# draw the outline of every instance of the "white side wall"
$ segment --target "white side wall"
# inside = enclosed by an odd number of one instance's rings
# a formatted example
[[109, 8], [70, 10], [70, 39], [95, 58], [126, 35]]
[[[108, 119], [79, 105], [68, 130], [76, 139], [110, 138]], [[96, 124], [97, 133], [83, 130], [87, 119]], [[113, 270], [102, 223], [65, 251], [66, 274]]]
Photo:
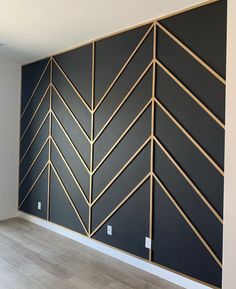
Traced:
[[20, 65], [5, 61], [0, 59], [0, 220], [16, 216], [17, 215], [18, 189], [18, 166], [19, 136], [19, 124], [20, 102], [20, 86], [21, 70]]
[[223, 257], [223, 289], [236, 289], [236, 0], [228, 0], [228, 45], [227, 54], [228, 52], [227, 61], [227, 83], [226, 106], [226, 144], [225, 167], [225, 181], [224, 204], [224, 234]]

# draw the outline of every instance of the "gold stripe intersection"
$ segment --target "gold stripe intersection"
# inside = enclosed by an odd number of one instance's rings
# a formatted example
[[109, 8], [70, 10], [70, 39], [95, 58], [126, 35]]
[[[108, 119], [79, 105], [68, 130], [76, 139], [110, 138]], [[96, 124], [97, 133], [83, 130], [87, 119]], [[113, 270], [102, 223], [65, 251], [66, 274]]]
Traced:
[[90, 113], [92, 113], [92, 110], [91, 109], [85, 100], [76, 88], [75, 86], [71, 81], [62, 68], [55, 59], [56, 58], [52, 57], [52, 60], [56, 65], [66, 80], [74, 91], [79, 98]]
[[207, 70], [216, 78], [223, 84], [226, 85], [226, 81], [214, 70], [206, 63], [199, 57], [189, 48], [184, 44], [175, 36], [169, 31], [159, 22], [157, 22], [157, 26], [167, 35], [183, 49], [193, 58]]
[[172, 79], [173, 80], [189, 95], [200, 107], [201, 108], [217, 123], [221, 128], [225, 129], [225, 127], [224, 123], [220, 121], [218, 117], [213, 114], [196, 96], [181, 82], [163, 65], [160, 61], [156, 59], [156, 61], [157, 65], [161, 67], [161, 69], [167, 73]]
[[103, 101], [106, 97], [114, 85], [126, 68], [135, 55], [146, 39], [153, 28], [154, 27], [154, 23], [153, 23], [145, 34], [136, 47], [130, 56], [122, 67], [121, 69], [116, 76], [109, 87], [108, 88], [105, 93], [100, 100], [93, 111], [94, 114], [96, 111], [102, 103]]
[[193, 182], [180, 166], [178, 164], [170, 154], [167, 150], [161, 143], [157, 138], [158, 137], [154, 136], [154, 140], [166, 156], [176, 168], [179, 172], [184, 178], [192, 188], [195, 192], [201, 199], [210, 210], [220, 222], [222, 224], [223, 224], [223, 220], [216, 210], [214, 208], [200, 191], [195, 185]]
[[60, 184], [64, 191], [64, 192], [68, 199], [71, 205], [79, 220], [85, 231], [87, 236], [89, 235], [86, 227], [76, 207], [74, 204], [72, 199], [66, 188], [57, 171], [52, 162], [51, 165], [51, 166]]
[[223, 171], [219, 166], [206, 152], [197, 142], [184, 128], [172, 115], [156, 98], [155, 101], [156, 103], [161, 109], [171, 120], [178, 128], [178, 129], [182, 131], [182, 132], [192, 143], [201, 153], [216, 169], [222, 176], [224, 176], [224, 172]]

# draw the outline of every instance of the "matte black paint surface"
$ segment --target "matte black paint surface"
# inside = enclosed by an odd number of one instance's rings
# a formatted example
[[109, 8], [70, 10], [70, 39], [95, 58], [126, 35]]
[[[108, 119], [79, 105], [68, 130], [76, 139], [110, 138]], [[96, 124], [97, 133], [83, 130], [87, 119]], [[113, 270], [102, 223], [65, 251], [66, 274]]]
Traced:
[[201, 7], [185, 13], [181, 14], [162, 20], [161, 24], [182, 41], [195, 53], [200, 57], [211, 67], [222, 76], [225, 78], [226, 66], [226, 42], [227, 20], [227, 0], [221, 0], [206, 6]]
[[222, 169], [224, 166], [224, 131], [202, 108], [182, 89], [178, 85], [175, 81], [170, 78], [159, 66], [157, 70], [156, 97], [176, 119], [192, 136], [201, 146], [216, 162]]
[[84, 190], [88, 197], [89, 187], [89, 176], [81, 161], [77, 155], [74, 149], [72, 148], [70, 143], [62, 131], [60, 127], [54, 117], [52, 119], [52, 135], [68, 164], [74, 173], [74, 174], [78, 180], [81, 186]]
[[82, 234], [84, 234], [84, 229], [81, 224], [75, 212], [72, 208], [72, 206], [64, 191], [53, 170], [52, 169], [51, 177], [50, 210], [50, 221], [68, 228], [78, 232]]
[[[97, 110], [95, 114], [95, 137], [109, 118], [112, 113], [117, 107], [122, 100], [130, 90], [135, 83], [145, 70], [150, 63], [152, 59], [153, 53], [153, 33], [150, 33], [142, 45], [133, 58], [124, 72], [119, 78], [100, 106]], [[104, 73], [103, 72], [104, 77], [109, 76]], [[108, 54], [112, 52], [107, 51]]]
[[99, 162], [104, 157], [106, 153], [120, 137], [127, 127], [128, 127], [151, 98], [152, 92], [152, 72], [151, 68], [148, 72], [130, 95], [124, 104], [121, 108], [117, 113], [112, 121], [107, 127], [95, 143], [94, 165], [96, 166]]
[[79, 92], [89, 105], [91, 106], [92, 82], [92, 45], [90, 44], [83, 47], [77, 49], [71, 50], [62, 54], [55, 56], [54, 58], [63, 69], [66, 74], [72, 82], [76, 87]]
[[23, 115], [21, 117], [21, 126], [20, 124], [21, 130], [21, 135], [23, 134], [25, 130], [40, 102], [43, 96], [46, 92], [49, 85], [50, 79], [50, 70], [49, 66], [48, 66], [42, 78], [42, 79], [37, 87], [37, 88], [32, 99], [28, 104]]
[[116, 180], [106, 191], [102, 196], [95, 204], [92, 209], [93, 229], [95, 229], [99, 224], [128, 194], [149, 172], [150, 168], [150, 141], [142, 151], [133, 161], [123, 172]]
[[76, 117], [88, 135], [90, 135], [90, 124], [91, 126], [90, 119], [90, 114], [88, 110], [83, 104], [81, 100], [73, 89], [66, 80], [61, 72], [58, 67], [54, 64], [53, 65], [53, 83], [55, 87], [58, 91], [64, 100]]
[[[149, 181], [146, 181], [124, 205], [110, 218], [94, 236], [95, 239], [103, 242], [141, 257], [147, 259], [148, 259], [148, 250], [144, 247], [145, 241], [145, 236], [148, 236], [149, 232], [149, 190]], [[111, 225], [113, 228], [113, 233], [112, 237], [106, 234], [107, 225]]]
[[[146, 259], [149, 257], [149, 250], [145, 248], [145, 237], [150, 236], [150, 177], [126, 200], [132, 190], [150, 173], [152, 106], [151, 102], [154, 87], [156, 98], [199, 144], [220, 167], [224, 170], [224, 130], [179, 86], [156, 64], [156, 79], [153, 78], [153, 53], [154, 27], [150, 32], [125, 69], [111, 88], [102, 102], [97, 106], [112, 82], [145, 34], [152, 25], [149, 24], [94, 42], [94, 110], [93, 119], [90, 108], [92, 104], [92, 69], [93, 43], [55, 56], [46, 67], [49, 59], [42, 60], [22, 67], [22, 102], [19, 189], [19, 202], [20, 210], [47, 219], [47, 205], [49, 205], [49, 220], [85, 235], [89, 227], [89, 202], [91, 206], [91, 233], [93, 238]], [[216, 286], [221, 286], [221, 271], [220, 267], [158, 184], [154, 182], [152, 261], [189, 276]], [[221, 0], [215, 3], [162, 20], [161, 24], [169, 30], [221, 75], [225, 76], [226, 10], [226, 0]], [[154, 104], [154, 134], [207, 200], [222, 217], [223, 214], [223, 177], [159, 106]], [[222, 224], [198, 195], [156, 143], [154, 147], [153, 171], [219, 259], [222, 260]], [[209, 109], [223, 122], [225, 113], [225, 86], [182, 48], [157, 27], [157, 58]], [[107, 236], [107, 225], [113, 225], [113, 236]], [[129, 161], [145, 142], [147, 143], [128, 166]], [[36, 209], [39, 200], [42, 204], [42, 211]], [[94, 136], [91, 135], [92, 119], [94, 123]], [[40, 75], [46, 70], [35, 91]], [[99, 135], [93, 146], [89, 142]], [[137, 81], [150, 64], [150, 69]], [[41, 128], [39, 128], [48, 112], [49, 114]], [[48, 177], [51, 173], [48, 196]], [[86, 229], [85, 231], [78, 217], [79, 215]], [[111, 122], [106, 125], [113, 115]], [[40, 178], [35, 182], [41, 172]], [[125, 200], [124, 204], [118, 207]]]
[[[157, 37], [158, 44], [157, 53], [157, 57], [161, 63], [165, 65], [183, 84], [217, 116], [220, 120], [224, 122], [225, 108], [225, 86], [194, 59], [184, 50], [170, 38], [166, 35], [158, 28]], [[215, 37], [219, 36], [215, 33]]]
[[[82, 195], [80, 190], [77, 186], [75, 181], [71, 175], [68, 172], [66, 165], [61, 157], [59, 153], [54, 145], [52, 145], [52, 154], [51, 159], [52, 163], [57, 170], [57, 172], [59, 176], [71, 197], [74, 204], [80, 213], [80, 215], [87, 227], [88, 225], [88, 215], [89, 211], [85, 200]], [[56, 213], [61, 214], [60, 210]]]
[[171, 154], [173, 157], [181, 167], [188, 175], [198, 188], [202, 191], [205, 196], [220, 214], [223, 215], [223, 177], [213, 166], [200, 152], [181, 131], [179, 131], [177, 127], [160, 108], [156, 106], [156, 120], [155, 118], [156, 128], [155, 133], [156, 135], [164, 146]]
[[[96, 172], [94, 175], [94, 188], [97, 188], [93, 192], [93, 198], [95, 198], [99, 193], [112, 178], [125, 164], [135, 153], [142, 145], [146, 141], [150, 135], [151, 113], [151, 108], [149, 107], [140, 118], [137, 123], [136, 123], [113, 151], [111, 155], [107, 159]], [[142, 134], [140, 133], [142, 130]]]
[[74, 122], [73, 118], [69, 112], [65, 107], [62, 102], [57, 93], [53, 89], [52, 94], [52, 109], [56, 115], [56, 116], [60, 122], [73, 143], [79, 152], [84, 161], [86, 162], [87, 166], [89, 166], [90, 160], [90, 144], [81, 130], [78, 125]]
[[[27, 213], [32, 214], [38, 217], [45, 219], [47, 218], [47, 194], [48, 178], [48, 174], [47, 169], [46, 169], [33, 189], [23, 204], [21, 208], [21, 210]], [[42, 210], [37, 209], [39, 200], [41, 202]]]
[[50, 59], [43, 59], [45, 60], [38, 61], [28, 65], [23, 66], [22, 69], [22, 76], [21, 95], [21, 113], [24, 110], [39, 80], [39, 79], [43, 72], [49, 60]]
[[166, 267], [183, 273], [203, 281], [221, 287], [221, 272], [220, 268], [206, 249], [201, 243], [188, 224], [184, 220], [178, 211], [157, 183], [155, 183], [154, 208], [154, 216], [155, 224], [154, 231], [153, 254], [154, 261]]
[[[222, 259], [222, 244], [223, 228], [222, 224], [218, 221], [210, 210], [184, 178], [167, 157], [157, 144], [155, 146], [155, 173], [161, 180], [165, 186], [195, 226], [214, 251], [219, 258]], [[191, 258], [193, 256], [188, 256]]]
[[151, 26], [147, 25], [141, 27], [124, 32], [111, 37], [106, 38], [102, 40], [96, 42], [96, 49], [95, 82], [95, 104], [97, 104], [104, 94], [122, 67], [128, 59], [149, 28]]

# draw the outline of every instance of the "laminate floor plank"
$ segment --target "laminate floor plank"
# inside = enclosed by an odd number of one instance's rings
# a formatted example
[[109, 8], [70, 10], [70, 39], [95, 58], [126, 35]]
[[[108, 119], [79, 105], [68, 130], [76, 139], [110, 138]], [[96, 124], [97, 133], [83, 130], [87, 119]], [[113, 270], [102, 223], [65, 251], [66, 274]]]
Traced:
[[124, 263], [118, 260], [57, 234], [20, 218], [16, 218], [0, 222], [0, 288], [7, 289], [110, 289], [180, 289], [182, 288], [148, 273]]

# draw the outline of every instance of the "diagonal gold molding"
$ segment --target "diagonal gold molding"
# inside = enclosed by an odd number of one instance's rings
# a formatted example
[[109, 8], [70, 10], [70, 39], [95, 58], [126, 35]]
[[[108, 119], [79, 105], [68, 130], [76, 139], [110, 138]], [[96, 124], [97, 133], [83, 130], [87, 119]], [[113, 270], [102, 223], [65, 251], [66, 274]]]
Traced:
[[153, 59], [145, 69], [133, 86], [131, 88], [124, 98], [122, 100], [115, 110], [112, 114], [99, 132], [94, 139], [93, 142], [96, 142], [97, 140], [107, 127], [111, 122], [122, 107], [123, 106], [130, 96], [134, 91], [138, 85], [142, 80], [145, 76], [154, 62], [153, 63]]
[[94, 206], [97, 201], [103, 196], [108, 189], [115, 181], [125, 170], [133, 161], [141, 152], [151, 140], [151, 137], [149, 137], [139, 148], [125, 164], [118, 172], [110, 181], [105, 187], [98, 195], [93, 201], [91, 205], [92, 206]]
[[74, 150], [76, 154], [86, 170], [89, 175], [90, 173], [90, 171], [87, 165], [79, 152], [73, 142], [68, 134], [60, 121], [57, 117], [53, 110], [51, 112], [54, 118], [60, 127], [63, 133], [66, 137], [70, 144]]
[[20, 119], [21, 118], [22, 118], [25, 113], [25, 112], [27, 109], [33, 97], [34, 96], [37, 89], [47, 69], [50, 63], [51, 59], [52, 58], [50, 58], [47, 63], [37, 83], [27, 103], [25, 106], [24, 110], [22, 111]]
[[28, 130], [38, 111], [41, 105], [46, 97], [47, 94], [50, 89], [50, 85], [49, 85], [46, 90], [38, 105], [33, 114], [29, 122], [28, 123], [27, 127], [25, 129], [20, 138], [20, 142], [21, 142]]
[[90, 235], [91, 238], [103, 225], [107, 220], [109, 220], [114, 213], [130, 198], [145, 182], [148, 178], [150, 178], [151, 173], [149, 173], [132, 189], [129, 193], [112, 211], [100, 224], [96, 227]]
[[96, 174], [95, 173], [108, 157], [117, 146], [122, 140], [128, 132], [135, 124], [138, 120], [140, 118], [150, 105], [152, 101], [153, 100], [149, 100], [148, 102], [139, 113], [126, 129], [115, 143], [110, 149], [107, 153], [102, 159], [93, 171], [92, 174]]
[[218, 117], [207, 108], [192, 92], [180, 81], [163, 65], [160, 61], [156, 59], [156, 61], [157, 65], [161, 67], [161, 69], [167, 73], [172, 79], [173, 80], [189, 95], [200, 107], [202, 109], [215, 121], [218, 125], [224, 129], [225, 129], [225, 127], [224, 123], [220, 121]]
[[21, 180], [19, 184], [19, 186], [20, 188], [22, 184], [26, 178], [32, 168], [33, 167], [35, 163], [38, 159], [41, 153], [47, 144], [49, 140], [49, 136], [41, 147], [39, 151], [34, 159], [31, 164], [24, 176]]
[[63, 105], [67, 110], [77, 125], [80, 129], [81, 131], [84, 135], [89, 143], [91, 143], [90, 137], [89, 137], [84, 129], [80, 123], [71, 110], [67, 104], [63, 97], [59, 92], [56, 87], [52, 84], [52, 86], [54, 90], [58, 96], [61, 101]]
[[78, 180], [75, 176], [70, 166], [66, 160], [63, 154], [58, 145], [54, 139], [55, 138], [51, 137], [51, 140], [53, 144], [58, 152], [63, 161], [69, 172], [71, 176], [75, 182], [77, 187], [79, 188], [80, 192], [84, 199], [88, 206], [89, 204], [89, 203], [83, 189]]
[[18, 208], [19, 210], [29, 195], [30, 194], [37, 183], [41, 176], [44, 172], [47, 167], [48, 167], [49, 163], [50, 162], [47, 162], [39, 174], [30, 188], [22, 201], [19, 206]]
[[48, 111], [48, 112], [44, 118], [42, 122], [36, 132], [30, 143], [27, 148], [20, 160], [19, 164], [21, 164], [28, 152], [35, 140], [39, 133], [41, 129], [45, 123], [50, 113], [50, 111]]
[[157, 22], [157, 26], [166, 34], [175, 42], [182, 48], [192, 57], [209, 72], [223, 84], [226, 85], [226, 81], [214, 70], [206, 63], [199, 57], [189, 48], [184, 44], [168, 30], [159, 22]]
[[64, 192], [68, 199], [71, 205], [79, 220], [83, 228], [84, 229], [87, 236], [89, 235], [86, 227], [73, 201], [64, 184], [59, 175], [54, 165], [53, 164], [52, 162], [51, 165], [51, 166], [60, 184], [64, 191]]
[[160, 186], [164, 192], [176, 208], [195, 234], [207, 250], [219, 266], [221, 268], [222, 268], [222, 264], [216, 255], [208, 244], [199, 232], [192, 223], [184, 212], [175, 200], [167, 189], [161, 181], [156, 175], [157, 174], [153, 174], [154, 177], [156, 181]]
[[197, 142], [184, 128], [171, 114], [156, 98], [155, 100], [156, 104], [160, 107], [162, 111], [166, 114], [177, 127], [192, 143], [201, 153], [216, 169], [222, 176], [224, 176], [224, 172], [223, 171], [220, 167], [207, 153]]
[[81, 101], [90, 113], [92, 113], [92, 110], [91, 109], [85, 100], [76, 88], [75, 86], [71, 81], [62, 68], [55, 59], [56, 58], [52, 57], [52, 60], [58, 68], [66, 80], [72, 88]]
[[113, 81], [112, 82], [102, 97], [96, 106], [93, 112], [97, 112], [96, 111], [102, 103], [114, 85], [126, 68], [132, 59], [144, 42], [153, 28], [154, 26], [154, 24], [152, 24], [148, 30], [142, 38], [134, 50], [120, 70]]
[[216, 210], [214, 208], [205, 197], [202, 193], [195, 185], [193, 182], [180, 166], [178, 164], [170, 154], [167, 150], [161, 143], [157, 138], [158, 137], [154, 136], [154, 140], [155, 142], [160, 148], [166, 156], [176, 168], [182, 176], [188, 183], [199, 197], [215, 216], [220, 222], [222, 224], [223, 224], [223, 220]]

